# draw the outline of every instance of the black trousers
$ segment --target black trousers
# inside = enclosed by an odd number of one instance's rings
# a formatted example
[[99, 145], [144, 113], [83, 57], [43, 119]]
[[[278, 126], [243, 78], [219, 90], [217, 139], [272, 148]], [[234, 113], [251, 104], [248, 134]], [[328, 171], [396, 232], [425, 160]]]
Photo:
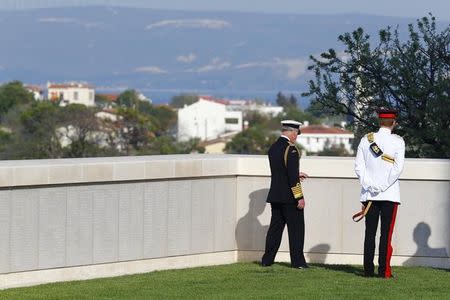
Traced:
[[390, 262], [393, 249], [391, 244], [391, 240], [395, 222], [397, 211], [398, 203], [387, 201], [372, 201], [372, 204], [365, 218], [365, 224], [364, 257], [364, 271], [366, 276], [373, 276], [374, 272], [374, 264], [375, 240], [379, 219], [381, 219], [380, 236], [379, 246], [378, 273], [379, 276], [388, 278], [392, 276]]
[[305, 224], [304, 223], [304, 210], [296, 208], [296, 204], [285, 204], [271, 203], [271, 209], [272, 215], [270, 225], [266, 237], [265, 252], [262, 258], [262, 265], [272, 265], [282, 240], [282, 235], [285, 225], [287, 224], [288, 231], [291, 266], [296, 267], [305, 266], [306, 264], [303, 251], [304, 243]]

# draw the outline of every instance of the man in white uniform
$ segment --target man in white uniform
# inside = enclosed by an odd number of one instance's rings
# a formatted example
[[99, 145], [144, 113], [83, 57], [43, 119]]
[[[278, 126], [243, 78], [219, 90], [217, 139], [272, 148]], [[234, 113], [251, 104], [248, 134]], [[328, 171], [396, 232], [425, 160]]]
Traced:
[[380, 128], [377, 132], [368, 134], [362, 138], [358, 147], [355, 165], [355, 171], [358, 177], [362, 187], [360, 200], [362, 203], [362, 210], [366, 209], [364, 251], [364, 270], [365, 276], [374, 277], [374, 267], [375, 237], [379, 219], [381, 219], [378, 268], [378, 276], [385, 278], [392, 278], [390, 263], [393, 249], [391, 245], [391, 241], [398, 205], [401, 203], [400, 198], [399, 177], [403, 169], [404, 162], [405, 144], [403, 138], [392, 133], [393, 128], [398, 124], [395, 121], [397, 114], [396, 110], [380, 109], [378, 113]]

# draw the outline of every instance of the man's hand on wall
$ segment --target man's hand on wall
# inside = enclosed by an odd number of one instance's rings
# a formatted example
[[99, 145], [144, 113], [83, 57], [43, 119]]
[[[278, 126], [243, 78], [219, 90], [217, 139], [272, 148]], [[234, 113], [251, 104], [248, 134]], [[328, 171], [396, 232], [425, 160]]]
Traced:
[[299, 172], [299, 178], [301, 182], [302, 182], [308, 178], [308, 175], [307, 174], [303, 172]]

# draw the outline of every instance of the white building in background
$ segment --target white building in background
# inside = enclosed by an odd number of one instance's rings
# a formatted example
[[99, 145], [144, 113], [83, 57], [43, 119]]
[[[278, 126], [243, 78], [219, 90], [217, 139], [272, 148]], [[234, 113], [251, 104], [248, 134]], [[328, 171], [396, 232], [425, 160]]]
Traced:
[[178, 141], [186, 141], [192, 138], [199, 138], [203, 141], [213, 140], [219, 138], [226, 133], [242, 131], [242, 111], [231, 111], [227, 109], [227, 105], [221, 100], [213, 99], [209, 97], [199, 97], [198, 101], [192, 104], [178, 110]]
[[283, 106], [273, 106], [267, 103], [261, 103], [257, 101], [249, 100], [225, 100], [228, 110], [240, 111], [244, 112], [255, 111], [268, 116], [273, 117], [283, 112]]
[[28, 84], [24, 85], [24, 87], [26, 90], [32, 93], [34, 98], [36, 101], [40, 101], [44, 100], [44, 89], [39, 86], [35, 85]]
[[48, 99], [54, 101], [61, 100], [61, 106], [64, 106], [68, 104], [82, 104], [86, 106], [95, 106], [95, 90], [93, 86], [83, 83], [78, 83], [72, 82], [70, 83], [59, 84], [53, 83], [47, 83]]
[[353, 151], [351, 147], [354, 136], [352, 132], [336, 127], [330, 127], [323, 125], [311, 125], [310, 126], [308, 122], [304, 122], [304, 126], [300, 127], [301, 133], [297, 138], [297, 142], [304, 147], [306, 151], [313, 153], [317, 153], [323, 151], [327, 147], [336, 146], [338, 147], [342, 144], [345, 149], [352, 155]]

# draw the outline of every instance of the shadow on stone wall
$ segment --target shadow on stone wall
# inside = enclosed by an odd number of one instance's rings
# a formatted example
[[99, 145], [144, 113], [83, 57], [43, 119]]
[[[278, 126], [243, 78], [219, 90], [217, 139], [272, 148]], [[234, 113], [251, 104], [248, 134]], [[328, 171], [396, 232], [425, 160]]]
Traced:
[[420, 258], [432, 257], [435, 258], [444, 258], [448, 257], [447, 249], [445, 247], [441, 248], [431, 248], [428, 243], [428, 241], [432, 233], [429, 225], [424, 222], [419, 222], [416, 226], [413, 232], [413, 239], [417, 246], [417, 250], [411, 258], [405, 261], [403, 265], [408, 266], [421, 264], [420, 262]]
[[322, 264], [324, 264], [326, 260], [326, 257], [328, 253], [331, 248], [329, 244], [319, 244], [315, 246], [311, 248], [310, 248], [307, 254], [308, 260], [310, 262]]
[[251, 251], [264, 251], [265, 241], [265, 237], [268, 229], [268, 225], [263, 226], [257, 218], [263, 213], [266, 206], [266, 200], [269, 189], [262, 189], [251, 192], [249, 195], [249, 208], [247, 213], [237, 223], [235, 234], [238, 250]]

